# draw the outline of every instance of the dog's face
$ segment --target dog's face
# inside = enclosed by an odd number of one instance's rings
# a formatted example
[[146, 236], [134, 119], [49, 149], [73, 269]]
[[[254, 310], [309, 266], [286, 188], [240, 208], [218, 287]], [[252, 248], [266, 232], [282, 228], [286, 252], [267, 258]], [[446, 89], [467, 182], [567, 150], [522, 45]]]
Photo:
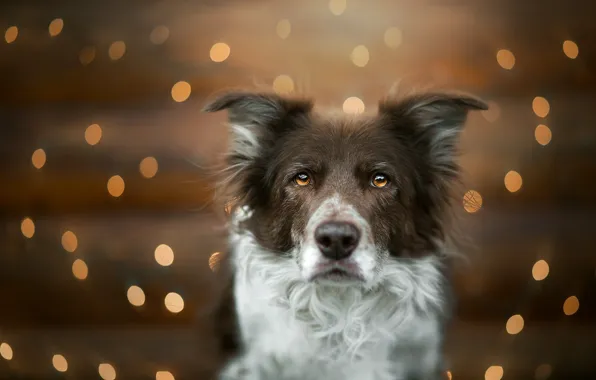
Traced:
[[415, 95], [398, 101], [387, 100], [382, 102], [376, 115], [349, 118], [315, 113], [310, 102], [288, 99], [269, 94], [229, 93], [217, 99], [206, 107], [207, 112], [228, 109], [232, 133], [232, 141], [225, 174], [233, 189], [233, 196], [251, 209], [252, 214], [245, 225], [263, 247], [288, 260], [295, 260], [305, 281], [347, 284], [373, 284], [387, 262], [393, 258], [425, 255], [433, 252], [445, 233], [443, 223], [446, 210], [450, 202], [450, 188], [459, 175], [455, 160], [457, 139], [469, 109], [486, 109], [486, 104], [474, 98], [460, 95], [434, 94]]

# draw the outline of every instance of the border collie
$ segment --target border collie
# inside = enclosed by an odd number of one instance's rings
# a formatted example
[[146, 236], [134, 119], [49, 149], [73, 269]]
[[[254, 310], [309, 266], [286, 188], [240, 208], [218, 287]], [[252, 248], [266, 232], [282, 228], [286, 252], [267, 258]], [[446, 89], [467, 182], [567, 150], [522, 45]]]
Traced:
[[311, 101], [270, 94], [239, 91], [222, 94], [203, 109], [207, 112], [227, 110], [231, 133], [230, 147], [223, 173], [225, 194], [235, 201], [231, 221], [230, 251], [217, 270], [227, 275], [228, 286], [215, 317], [224, 349], [233, 354], [219, 374], [219, 380], [434, 380], [446, 378], [442, 351], [444, 331], [451, 309], [449, 274], [452, 190], [458, 179], [457, 151], [458, 137], [470, 110], [487, 110], [487, 104], [469, 95], [434, 92], [382, 100], [375, 115], [350, 116], [317, 112]]

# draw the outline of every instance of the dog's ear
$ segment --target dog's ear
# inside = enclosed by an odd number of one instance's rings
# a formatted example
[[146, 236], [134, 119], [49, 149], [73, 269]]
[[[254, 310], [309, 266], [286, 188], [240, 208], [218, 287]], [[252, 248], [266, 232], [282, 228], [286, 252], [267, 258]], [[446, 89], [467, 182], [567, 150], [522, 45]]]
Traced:
[[237, 91], [238, 92], [229, 92], [219, 96], [204, 106], [203, 112], [215, 112], [227, 109], [232, 132], [232, 153], [239, 158], [250, 159], [259, 154], [262, 146], [271, 141], [277, 133], [281, 132], [290, 124], [288, 120], [294, 117], [307, 114], [312, 108], [312, 101], [306, 100], [285, 98], [275, 94]]
[[392, 129], [396, 131], [400, 136], [411, 143], [416, 150], [424, 155], [429, 161], [431, 168], [447, 175], [456, 174], [455, 157], [457, 153], [456, 149], [460, 133], [467, 118], [468, 112], [472, 110], [488, 110], [487, 104], [478, 98], [463, 94], [435, 93], [424, 93], [422, 94], [412, 95], [401, 100], [389, 99], [382, 100], [379, 105], [379, 113], [388, 119]]

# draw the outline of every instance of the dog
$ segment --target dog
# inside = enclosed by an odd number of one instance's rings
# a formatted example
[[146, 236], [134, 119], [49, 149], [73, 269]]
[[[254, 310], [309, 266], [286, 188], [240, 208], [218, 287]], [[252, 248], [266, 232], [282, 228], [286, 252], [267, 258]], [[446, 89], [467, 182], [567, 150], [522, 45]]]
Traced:
[[248, 91], [232, 91], [219, 96], [203, 107], [205, 112], [227, 111], [231, 134], [221, 188], [226, 197], [235, 201], [230, 223], [229, 252], [218, 268], [226, 285], [214, 317], [222, 348], [230, 357], [218, 375], [220, 380], [434, 380], [446, 378], [443, 341], [454, 303], [448, 274], [454, 251], [450, 249], [453, 191], [461, 176], [457, 161], [459, 136], [469, 111], [489, 109], [483, 101], [471, 95], [442, 92], [429, 92], [381, 100], [376, 114], [348, 115], [316, 111], [312, 100]]

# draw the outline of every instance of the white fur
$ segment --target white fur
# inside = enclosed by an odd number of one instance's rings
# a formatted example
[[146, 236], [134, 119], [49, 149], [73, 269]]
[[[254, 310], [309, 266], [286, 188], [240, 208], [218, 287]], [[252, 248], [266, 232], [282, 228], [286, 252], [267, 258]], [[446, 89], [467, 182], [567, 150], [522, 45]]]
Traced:
[[[425, 380], [436, 379], [438, 369], [441, 365], [441, 319], [439, 315], [444, 305], [440, 261], [434, 254], [420, 259], [397, 259], [387, 256], [382, 264], [371, 271], [370, 237], [366, 236], [358, 254], [360, 267], [371, 276], [365, 285], [351, 284], [324, 284], [310, 282], [304, 279], [316, 259], [307, 242], [303, 252], [293, 252], [293, 257], [284, 257], [266, 250], [258, 244], [249, 232], [239, 230], [236, 223], [231, 238], [235, 276], [235, 300], [242, 337], [246, 350], [243, 355], [232, 361], [222, 373], [221, 380], [405, 380], [407, 375], [416, 374]], [[343, 210], [344, 214], [356, 219], [353, 209], [332, 198], [313, 216], [319, 220], [330, 210]], [[251, 217], [247, 209], [240, 209], [235, 219]], [[295, 257], [305, 257], [301, 266]]]

